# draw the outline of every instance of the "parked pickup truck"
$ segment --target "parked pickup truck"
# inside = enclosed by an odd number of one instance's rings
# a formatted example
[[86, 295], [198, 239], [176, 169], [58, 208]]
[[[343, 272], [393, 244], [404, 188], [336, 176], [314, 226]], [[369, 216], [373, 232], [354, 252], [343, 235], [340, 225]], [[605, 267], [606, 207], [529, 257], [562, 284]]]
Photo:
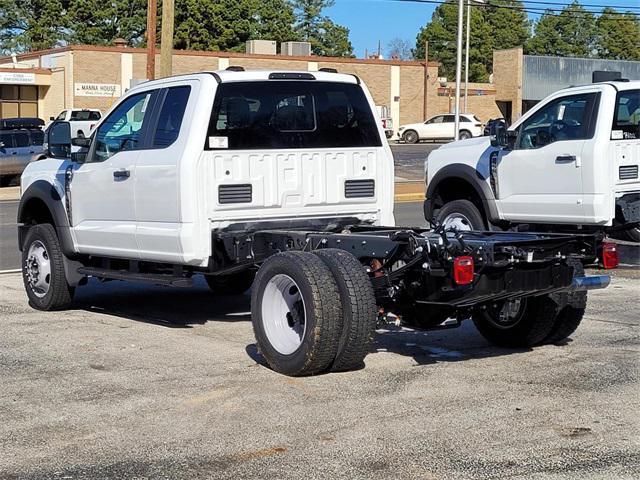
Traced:
[[640, 180], [638, 174], [640, 163], [640, 81], [624, 82], [616, 81], [569, 88], [556, 92], [542, 101], [506, 130], [499, 125], [492, 138], [482, 137], [448, 144], [432, 152], [426, 162], [427, 191], [424, 211], [427, 219], [436, 218], [445, 225], [460, 229], [510, 228], [525, 225], [536, 231], [610, 231], [616, 228], [627, 228], [626, 233], [632, 240], [640, 241], [640, 229], [632, 228], [640, 219]]
[[[460, 232], [440, 226], [432, 230], [395, 227], [393, 214], [394, 162], [370, 94], [358, 77], [341, 73], [245, 71], [235, 66], [229, 70], [172, 77], [140, 84], [127, 92], [96, 127], [91, 138], [71, 139], [69, 122], [56, 122], [47, 130], [46, 149], [49, 158], [29, 165], [22, 176], [22, 193], [18, 216], [24, 283], [31, 306], [45, 311], [70, 307], [75, 292], [89, 278], [151, 282], [160, 285], [188, 287], [201, 275], [215, 294], [240, 294], [252, 286], [251, 302], [252, 320], [258, 347], [272, 369], [290, 376], [359, 368], [367, 354], [379, 316], [392, 311], [419, 329], [457, 325], [470, 316], [486, 338], [499, 345], [518, 346], [555, 342], [572, 334], [583, 316], [588, 288], [605, 288], [609, 276], [585, 276], [579, 260], [600, 248], [598, 236], [491, 232]], [[615, 250], [607, 249], [608, 266], [615, 265]]]
[[[66, 121], [70, 122], [72, 135], [73, 138], [80, 137], [89, 137], [93, 129], [102, 116], [101, 111], [97, 109], [85, 109], [76, 108], [64, 110], [56, 117], [50, 117], [50, 121], [52, 122], [56, 120], [61, 121]], [[51, 124], [49, 123], [47, 127]]]

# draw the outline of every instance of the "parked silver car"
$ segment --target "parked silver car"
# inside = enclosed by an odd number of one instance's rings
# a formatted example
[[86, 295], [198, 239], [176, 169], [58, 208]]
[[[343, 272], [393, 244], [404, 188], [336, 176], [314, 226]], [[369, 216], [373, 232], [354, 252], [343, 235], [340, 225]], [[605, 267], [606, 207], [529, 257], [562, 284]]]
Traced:
[[44, 135], [42, 129], [44, 121], [37, 118], [17, 118], [13, 119], [4, 119], [0, 120], [0, 186], [7, 186], [13, 179], [21, 174], [27, 164], [40, 158], [43, 154], [43, 149], [42, 147]]

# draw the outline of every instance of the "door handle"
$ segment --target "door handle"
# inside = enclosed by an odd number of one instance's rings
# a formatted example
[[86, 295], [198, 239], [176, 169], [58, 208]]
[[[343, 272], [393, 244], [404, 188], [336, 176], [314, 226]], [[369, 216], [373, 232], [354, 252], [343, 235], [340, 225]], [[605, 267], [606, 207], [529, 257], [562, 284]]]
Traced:
[[123, 169], [121, 170], [117, 170], [113, 172], [113, 175], [114, 179], [125, 179], [130, 177], [130, 171], [128, 170]]
[[557, 162], [555, 163], [568, 163], [575, 162], [576, 160], [576, 156], [574, 155], [561, 155], [556, 157], [555, 161]]

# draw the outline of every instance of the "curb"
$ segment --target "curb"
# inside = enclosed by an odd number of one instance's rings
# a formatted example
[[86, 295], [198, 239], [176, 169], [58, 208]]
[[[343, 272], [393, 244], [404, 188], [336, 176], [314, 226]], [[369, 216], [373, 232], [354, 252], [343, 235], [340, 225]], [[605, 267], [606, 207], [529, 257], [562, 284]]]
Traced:
[[396, 194], [394, 197], [394, 203], [401, 203], [414, 202], [423, 201], [425, 197], [424, 198], [424, 193], [404, 193], [400, 194]]

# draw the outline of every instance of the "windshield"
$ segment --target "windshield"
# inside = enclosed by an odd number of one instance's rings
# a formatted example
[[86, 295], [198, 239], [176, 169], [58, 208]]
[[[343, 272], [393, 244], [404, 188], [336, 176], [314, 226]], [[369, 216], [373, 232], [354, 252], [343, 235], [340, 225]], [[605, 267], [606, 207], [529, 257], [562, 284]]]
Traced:
[[617, 96], [616, 107], [612, 129], [612, 139], [636, 139], [640, 138], [639, 123], [640, 125], [640, 90], [620, 91]]

